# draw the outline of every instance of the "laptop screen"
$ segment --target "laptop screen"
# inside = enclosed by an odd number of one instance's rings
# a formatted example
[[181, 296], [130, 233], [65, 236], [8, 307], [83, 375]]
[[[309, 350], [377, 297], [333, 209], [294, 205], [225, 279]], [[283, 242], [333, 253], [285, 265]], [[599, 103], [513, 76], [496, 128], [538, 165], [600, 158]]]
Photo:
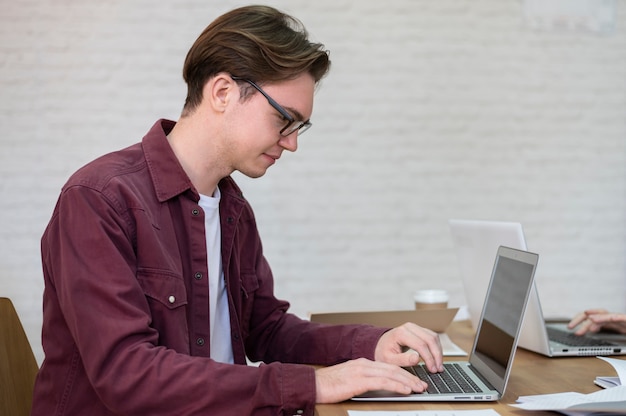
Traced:
[[531, 253], [500, 247], [494, 268], [492, 277], [483, 308], [482, 318], [477, 333], [471, 363], [487, 376], [488, 380], [497, 388], [503, 386], [509, 364], [513, 358], [516, 346], [516, 338], [519, 332], [529, 291], [533, 278], [537, 260], [537, 256]]

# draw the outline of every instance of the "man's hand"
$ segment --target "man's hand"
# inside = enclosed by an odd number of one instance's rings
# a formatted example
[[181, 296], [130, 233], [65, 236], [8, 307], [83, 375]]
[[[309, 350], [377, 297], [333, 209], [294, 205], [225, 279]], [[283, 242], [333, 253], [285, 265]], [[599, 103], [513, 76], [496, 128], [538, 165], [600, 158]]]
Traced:
[[614, 331], [620, 333], [626, 334], [626, 314], [616, 313], [611, 313], [604, 309], [589, 309], [576, 315], [568, 324], [568, 328], [572, 329], [578, 327], [575, 332], [576, 335], [582, 335], [588, 332], [592, 332], [594, 333], [600, 331], [601, 329]]
[[336, 365], [322, 368], [316, 370], [317, 403], [334, 403], [346, 400], [372, 390], [384, 390], [401, 394], [409, 394], [413, 392], [423, 392], [428, 385], [404, 369], [395, 365], [372, 361], [361, 358]]
[[420, 357], [424, 362], [431, 373], [443, 371], [443, 356], [442, 349], [438, 335], [435, 332], [412, 323], [406, 323], [389, 331], [382, 335], [375, 349], [375, 360], [404, 367], [413, 366], [419, 363]]
[[317, 403], [333, 403], [346, 400], [369, 391], [382, 390], [402, 394], [409, 394], [413, 392], [423, 392], [427, 387], [426, 383], [402, 368], [417, 365], [421, 359], [425, 362], [430, 372], [438, 372], [443, 371], [443, 354], [438, 335], [432, 331], [411, 323], [407, 323], [383, 334], [376, 345], [375, 352], [375, 362], [363, 358], [316, 370]]

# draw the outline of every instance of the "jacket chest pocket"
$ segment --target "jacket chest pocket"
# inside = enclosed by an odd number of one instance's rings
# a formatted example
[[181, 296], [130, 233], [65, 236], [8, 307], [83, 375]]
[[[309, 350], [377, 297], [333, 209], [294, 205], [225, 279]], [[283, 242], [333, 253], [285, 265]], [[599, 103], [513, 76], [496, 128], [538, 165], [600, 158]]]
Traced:
[[137, 275], [138, 281], [143, 290], [150, 309], [152, 319], [150, 326], [156, 329], [159, 333], [159, 344], [179, 350], [176, 346], [188, 345], [188, 337], [187, 306], [188, 302], [186, 289], [183, 279], [179, 276], [167, 271], [143, 268], [138, 270]]

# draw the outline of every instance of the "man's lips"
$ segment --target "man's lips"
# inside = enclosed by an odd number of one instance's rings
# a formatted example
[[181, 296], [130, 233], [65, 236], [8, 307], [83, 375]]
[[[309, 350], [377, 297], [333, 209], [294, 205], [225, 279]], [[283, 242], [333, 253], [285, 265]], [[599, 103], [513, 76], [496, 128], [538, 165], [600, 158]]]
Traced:
[[272, 164], [276, 162], [280, 157], [280, 155], [273, 155], [265, 153], [264, 154], [265, 156], [271, 159], [272, 163]]

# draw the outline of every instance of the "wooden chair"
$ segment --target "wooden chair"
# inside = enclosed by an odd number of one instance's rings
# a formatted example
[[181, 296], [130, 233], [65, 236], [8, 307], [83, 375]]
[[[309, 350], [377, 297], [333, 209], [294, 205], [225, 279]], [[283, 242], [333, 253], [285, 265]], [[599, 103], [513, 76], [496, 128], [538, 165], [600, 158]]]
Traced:
[[36, 374], [38, 370], [38, 366], [32, 350], [16, 311], [10, 299], [6, 298], [0, 298], [0, 415], [21, 416], [29, 416], [31, 409], [34, 383]]

